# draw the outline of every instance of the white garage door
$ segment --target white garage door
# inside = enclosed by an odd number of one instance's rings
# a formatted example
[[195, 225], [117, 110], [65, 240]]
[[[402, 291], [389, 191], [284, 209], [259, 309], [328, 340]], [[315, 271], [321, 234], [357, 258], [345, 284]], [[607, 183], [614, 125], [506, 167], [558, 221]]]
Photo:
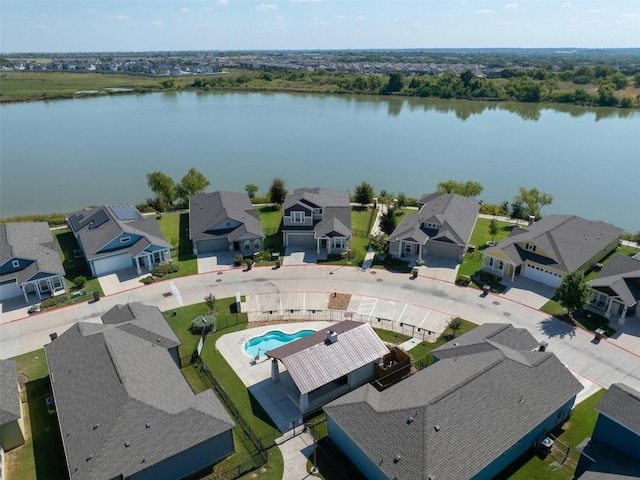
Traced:
[[22, 292], [20, 288], [15, 281], [10, 281], [0, 285], [0, 301], [20, 296]]
[[430, 256], [459, 260], [461, 255], [461, 247], [458, 245], [443, 242], [433, 241], [431, 242], [427, 242], [427, 255]]
[[99, 259], [94, 261], [94, 268], [96, 276], [103, 275], [134, 266], [133, 261], [129, 253], [126, 253], [110, 257]]
[[227, 238], [218, 239], [202, 240], [197, 241], [197, 246], [198, 254], [204, 254], [216, 252], [224, 252], [229, 251], [229, 244]]
[[299, 246], [307, 248], [316, 248], [316, 239], [314, 239], [313, 234], [287, 234], [287, 242], [288, 246]]
[[554, 273], [539, 267], [534, 267], [530, 265], [526, 265], [523, 276], [525, 277], [555, 288], [562, 281], [562, 277], [554, 274]]

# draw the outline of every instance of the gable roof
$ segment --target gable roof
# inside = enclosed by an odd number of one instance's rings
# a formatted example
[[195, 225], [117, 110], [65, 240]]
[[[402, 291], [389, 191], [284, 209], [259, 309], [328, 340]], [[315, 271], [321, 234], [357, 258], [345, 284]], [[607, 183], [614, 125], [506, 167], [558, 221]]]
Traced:
[[[202, 193], [190, 196], [189, 221], [189, 237], [193, 240], [198, 240], [212, 238], [228, 238], [232, 241], [242, 235], [248, 233], [261, 238], [266, 238], [259, 221], [259, 216], [247, 194], [234, 192], [217, 191], [212, 193]], [[236, 220], [240, 225], [236, 227], [214, 231], [213, 227], [226, 219]]]
[[[458, 347], [448, 344], [438, 349], [441, 360], [384, 391], [380, 392], [370, 385], [366, 385], [326, 405], [324, 411], [388, 477], [422, 479], [435, 478], [439, 480], [472, 478], [527, 434], [577, 395], [583, 387], [552, 353], [533, 351], [528, 347], [538, 344], [527, 331], [507, 325], [486, 324], [454, 340]], [[460, 451], [465, 451], [464, 460], [460, 460]], [[456, 349], [457, 355], [451, 354], [452, 349]]]
[[[508, 238], [500, 242], [494, 247], [487, 248], [484, 253], [488, 255], [494, 252], [501, 252], [509, 258], [515, 265], [521, 265], [526, 259], [565, 272], [570, 272], [579, 268], [592, 258], [605, 247], [619, 238], [623, 230], [601, 221], [592, 221], [573, 215], [550, 215], [530, 225], [526, 230], [520, 229], [514, 230]], [[537, 250], [545, 251], [546, 257], [522, 248], [517, 244], [530, 243], [535, 245]]]
[[146, 248], [151, 245], [155, 245], [166, 248], [170, 248], [169, 244], [165, 239], [155, 219], [143, 217], [135, 207], [130, 205], [104, 205], [74, 212], [68, 216], [68, 223], [76, 235], [80, 237], [83, 250], [87, 260], [91, 260], [113, 255], [114, 251], [104, 252], [99, 251], [121, 234], [128, 234], [141, 237], [135, 244], [115, 250], [119, 252], [125, 249], [134, 257], [138, 255]]
[[33, 263], [20, 271], [10, 273], [0, 276], [0, 282], [11, 279], [17, 278], [18, 286], [40, 272], [65, 275], [65, 271], [62, 264], [58, 243], [53, 237], [47, 222], [30, 222], [26, 223], [8, 223], [0, 225], [0, 266], [11, 260], [20, 258], [33, 261]]
[[20, 401], [17, 376], [16, 363], [14, 360], [0, 360], [0, 427], [18, 419], [21, 417]]
[[332, 326], [330, 330], [336, 334], [336, 342], [328, 341], [328, 332], [320, 331], [265, 353], [268, 357], [282, 361], [301, 394], [306, 394], [382, 357], [390, 351], [368, 324], [352, 321], [343, 321]]
[[595, 409], [602, 414], [631, 431], [640, 437], [640, 392], [622, 383], [613, 383], [600, 400]]
[[[324, 236], [332, 237], [336, 236], [351, 237], [351, 211], [350, 200], [348, 192], [335, 190], [319, 187], [310, 188], [305, 187], [296, 189], [295, 191], [287, 195], [283, 204], [283, 210], [286, 210], [296, 205], [302, 205], [305, 209], [322, 208], [322, 219], [314, 225], [313, 229], [317, 238]], [[299, 230], [312, 229], [308, 227], [285, 226], [285, 230]]]
[[233, 428], [234, 423], [211, 389], [194, 396], [168, 349], [169, 344], [175, 345], [177, 338], [169, 338], [166, 322], [158, 308], [133, 304], [114, 307], [102, 317], [107, 324], [78, 323], [45, 347], [68, 468], [71, 475], [86, 479], [125, 478]]
[[610, 296], [618, 297], [624, 304], [629, 306], [637, 303], [640, 299], [640, 259], [616, 253], [602, 269], [599, 273], [597, 277], [589, 282], [592, 288], [606, 293]]
[[[395, 241], [406, 240], [424, 244], [427, 240], [440, 241], [465, 245], [469, 242], [480, 208], [480, 202], [475, 199], [455, 194], [448, 194], [433, 193], [423, 195], [418, 202], [422, 205], [417, 214], [408, 214], [388, 238]], [[437, 224], [441, 227], [437, 229], [425, 227], [426, 223]]]

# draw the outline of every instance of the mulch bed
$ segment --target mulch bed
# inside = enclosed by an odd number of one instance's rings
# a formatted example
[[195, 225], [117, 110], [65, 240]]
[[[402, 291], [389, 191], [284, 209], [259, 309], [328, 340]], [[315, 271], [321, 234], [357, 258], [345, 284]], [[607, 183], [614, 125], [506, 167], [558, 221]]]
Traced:
[[346, 310], [349, 304], [351, 298], [351, 294], [335, 293], [330, 294], [328, 309], [336, 310]]

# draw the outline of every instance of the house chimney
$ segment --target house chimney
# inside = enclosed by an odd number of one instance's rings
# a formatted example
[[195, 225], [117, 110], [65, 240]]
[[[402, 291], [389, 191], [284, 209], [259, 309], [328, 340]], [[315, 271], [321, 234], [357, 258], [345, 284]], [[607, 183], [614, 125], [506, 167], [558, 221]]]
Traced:
[[335, 331], [331, 330], [327, 330], [327, 334], [326, 341], [327, 344], [332, 344], [336, 342], [337, 342], [338, 338], [337, 339], [337, 334]]

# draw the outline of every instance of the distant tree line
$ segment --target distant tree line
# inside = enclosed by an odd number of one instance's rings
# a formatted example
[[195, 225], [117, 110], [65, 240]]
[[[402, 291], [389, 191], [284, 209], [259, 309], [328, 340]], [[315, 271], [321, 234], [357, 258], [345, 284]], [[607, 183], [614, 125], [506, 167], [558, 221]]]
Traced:
[[393, 95], [442, 98], [502, 100], [513, 99], [522, 102], [550, 102], [628, 108], [640, 107], [640, 96], [620, 95], [616, 93], [632, 84], [640, 88], [640, 71], [631, 77], [609, 65], [580, 66], [575, 69], [565, 66], [566, 70], [556, 71], [546, 68], [520, 68], [508, 67], [501, 70], [499, 79], [491, 79], [475, 75], [470, 69], [458, 74], [451, 72], [440, 75], [404, 75], [400, 72], [392, 72], [390, 75], [298, 70], [274, 71], [246, 71], [233, 75], [195, 78], [191, 88], [208, 90], [223, 89], [271, 90], [276, 89], [306, 89], [329, 93], [348, 94]]

